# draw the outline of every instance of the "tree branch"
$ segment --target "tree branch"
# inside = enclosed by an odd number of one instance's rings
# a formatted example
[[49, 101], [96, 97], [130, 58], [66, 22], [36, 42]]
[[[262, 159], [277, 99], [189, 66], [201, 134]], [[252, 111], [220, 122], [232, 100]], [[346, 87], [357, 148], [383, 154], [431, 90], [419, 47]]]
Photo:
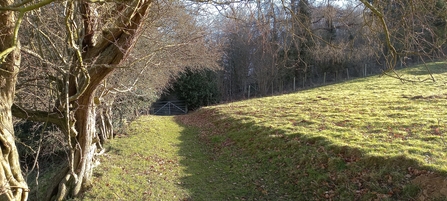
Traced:
[[27, 12], [28, 11], [34, 10], [38, 8], [42, 7], [55, 1], [53, 0], [45, 0], [29, 6], [24, 7], [20, 7], [23, 5], [32, 1], [28, 0], [27, 1], [20, 3], [19, 4], [6, 7], [0, 7], [0, 10], [7, 11], [17, 11], [23, 13]]
[[15, 104], [13, 104], [11, 108], [12, 113], [15, 117], [23, 119], [27, 119], [32, 121], [43, 122], [48, 122], [56, 125], [60, 128], [64, 130], [66, 130], [67, 129], [64, 122], [63, 118], [63, 114], [56, 112], [39, 111], [35, 111], [27, 110]]
[[391, 42], [390, 35], [390, 31], [389, 33], [388, 27], [386, 23], [384, 15], [375, 7], [366, 0], [360, 0], [363, 4], [373, 12], [379, 19], [381, 23], [385, 36], [385, 42], [387, 46], [391, 51], [391, 54], [393, 58], [393, 62], [391, 64], [390, 68], [393, 68], [395, 65], [397, 61], [397, 56], [398, 54], [395, 48]]

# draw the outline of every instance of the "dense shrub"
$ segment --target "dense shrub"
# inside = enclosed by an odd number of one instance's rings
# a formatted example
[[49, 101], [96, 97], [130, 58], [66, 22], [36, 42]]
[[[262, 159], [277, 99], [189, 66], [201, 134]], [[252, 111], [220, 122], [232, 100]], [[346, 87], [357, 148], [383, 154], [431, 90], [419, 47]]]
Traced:
[[216, 73], [212, 71], [208, 70], [197, 71], [187, 70], [179, 76], [173, 86], [174, 92], [178, 98], [186, 101], [189, 110], [193, 110], [197, 109], [202, 106], [207, 106], [218, 102], [220, 98], [218, 89], [217, 84], [217, 80]]

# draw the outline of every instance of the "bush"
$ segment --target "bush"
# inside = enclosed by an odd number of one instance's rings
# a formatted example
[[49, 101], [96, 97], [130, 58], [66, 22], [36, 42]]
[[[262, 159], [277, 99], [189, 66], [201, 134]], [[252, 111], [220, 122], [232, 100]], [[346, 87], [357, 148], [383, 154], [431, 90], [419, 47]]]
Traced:
[[217, 84], [217, 76], [215, 72], [208, 70], [197, 71], [193, 71], [188, 69], [188, 70], [181, 74], [179, 78], [176, 81], [173, 86], [174, 92], [178, 99], [185, 100], [189, 110], [194, 110], [199, 108], [202, 106], [207, 106], [218, 102], [220, 98], [218, 89]]

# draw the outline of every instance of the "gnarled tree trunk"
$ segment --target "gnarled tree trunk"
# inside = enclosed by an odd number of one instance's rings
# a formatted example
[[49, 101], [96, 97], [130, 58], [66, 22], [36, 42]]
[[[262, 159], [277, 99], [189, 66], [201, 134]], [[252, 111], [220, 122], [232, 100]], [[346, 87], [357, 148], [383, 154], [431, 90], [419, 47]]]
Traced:
[[[14, 37], [14, 29], [16, 21], [14, 13], [9, 11], [0, 11], [0, 81], [0, 200], [26, 200], [28, 195], [28, 187], [24, 179], [20, 168], [18, 152], [15, 143], [11, 109], [15, 92], [15, 88], [21, 60], [20, 53], [20, 44]], [[15, 2], [11, 0], [0, 0], [0, 7], [9, 6]]]
[[[84, 20], [84, 27], [86, 35], [82, 44], [82, 60], [88, 62], [88, 73], [89, 79], [82, 79], [79, 83], [73, 81], [77, 78], [71, 77], [68, 88], [68, 97], [78, 97], [66, 106], [73, 106], [69, 110], [65, 115], [70, 117], [70, 125], [74, 125], [74, 131], [68, 133], [68, 141], [71, 146], [71, 150], [69, 167], [62, 170], [55, 178], [54, 185], [49, 190], [47, 194], [46, 200], [63, 200], [67, 197], [75, 197], [91, 184], [92, 174], [95, 163], [95, 155], [97, 151], [99, 139], [95, 130], [95, 122], [96, 118], [95, 107], [95, 97], [97, 88], [114, 70], [113, 66], [118, 65], [126, 59], [130, 51], [133, 47], [142, 30], [144, 21], [149, 10], [151, 0], [130, 1], [131, 5], [118, 5], [116, 11], [120, 13], [115, 25], [117, 27], [106, 32], [101, 32], [98, 38], [99, 42], [94, 42], [95, 31], [90, 24], [96, 21], [89, 18], [94, 17], [89, 14], [89, 3], [85, 3], [81, 4], [81, 10]], [[74, 66], [71, 72], [80, 72], [82, 67]]]

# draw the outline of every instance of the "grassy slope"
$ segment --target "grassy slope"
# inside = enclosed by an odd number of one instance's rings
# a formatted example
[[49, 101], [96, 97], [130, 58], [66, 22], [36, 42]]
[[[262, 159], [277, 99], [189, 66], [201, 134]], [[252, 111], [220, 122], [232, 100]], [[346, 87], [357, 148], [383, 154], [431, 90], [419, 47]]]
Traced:
[[[428, 171], [444, 175], [447, 171], [445, 125], [447, 91], [444, 82], [446, 76], [444, 63], [436, 63], [429, 66], [438, 82], [402, 83], [398, 80], [384, 77], [380, 78], [374, 77], [349, 81], [345, 83], [332, 85], [281, 96], [250, 100], [205, 108], [192, 114], [178, 117], [176, 123], [172, 117], [143, 117], [131, 125], [130, 137], [113, 141], [109, 146], [110, 151], [103, 159], [103, 163], [97, 171], [96, 186], [84, 196], [84, 200], [105, 200], [109, 199], [140, 200], [320, 200], [329, 198], [335, 200], [409, 200], [415, 198], [420, 189], [409, 180]], [[412, 68], [402, 72], [409, 78], [424, 79], [428, 77], [422, 68]]]

